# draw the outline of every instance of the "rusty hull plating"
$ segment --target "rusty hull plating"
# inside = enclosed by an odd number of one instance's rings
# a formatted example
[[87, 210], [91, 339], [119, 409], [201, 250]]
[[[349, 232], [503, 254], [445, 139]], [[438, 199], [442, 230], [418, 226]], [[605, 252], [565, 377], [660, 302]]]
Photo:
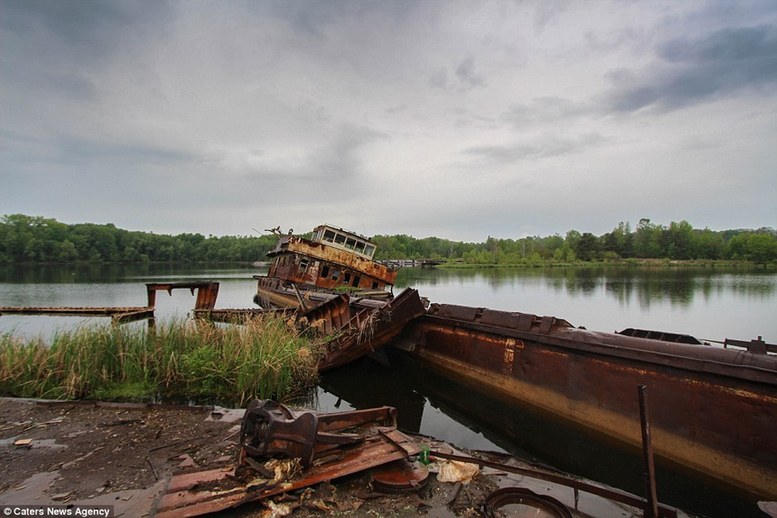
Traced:
[[[156, 517], [198, 516], [220, 511], [243, 504], [333, 480], [416, 455], [420, 452], [419, 445], [396, 429], [396, 410], [390, 406], [326, 414], [303, 411], [295, 411], [275, 402], [256, 400], [246, 410], [240, 434], [241, 451], [240, 462], [233, 472], [216, 469], [174, 476], [158, 503]], [[272, 477], [260, 463], [272, 457], [300, 458], [304, 459], [302, 472], [291, 473], [284, 479], [258, 481], [264, 476]], [[248, 468], [249, 476], [240, 475], [244, 468]]]
[[359, 296], [387, 300], [392, 297], [391, 291], [397, 276], [398, 267], [382, 264], [373, 260], [377, 246], [366, 237], [329, 225], [320, 225], [314, 229], [313, 238], [308, 239], [292, 235], [280, 235], [276, 247], [267, 254], [272, 260], [267, 275], [256, 275], [257, 291], [254, 302], [265, 308], [306, 306], [302, 296], [313, 299], [308, 307], [326, 299], [326, 295], [348, 292]]
[[589, 429], [600, 432], [636, 447], [641, 444], [639, 406], [633, 390], [641, 384], [650, 390], [652, 439], [655, 454], [762, 498], [777, 499], [777, 435], [774, 428], [777, 421], [777, 356], [578, 329], [562, 319], [453, 305], [433, 304], [424, 316], [411, 321], [395, 344], [424, 366], [502, 400], [528, 404]]
[[314, 238], [310, 240], [292, 235], [280, 236], [278, 243], [267, 255], [273, 259], [268, 275], [300, 284], [309, 284], [331, 289], [342, 286], [347, 286], [360, 289], [382, 289], [393, 286], [398, 270], [372, 260], [377, 246], [367, 238], [345, 230], [325, 225], [314, 228]]
[[341, 286], [347, 286], [364, 289], [383, 289], [394, 284], [397, 275], [397, 271], [362, 256], [321, 243], [294, 236], [284, 236], [279, 241], [275, 249], [269, 252], [268, 256], [274, 258], [267, 275], [300, 284], [309, 284], [331, 289]]

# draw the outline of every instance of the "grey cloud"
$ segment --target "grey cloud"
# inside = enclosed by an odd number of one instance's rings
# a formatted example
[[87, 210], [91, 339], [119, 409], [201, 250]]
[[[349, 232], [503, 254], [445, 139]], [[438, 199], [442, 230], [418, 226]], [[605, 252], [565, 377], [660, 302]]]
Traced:
[[169, 18], [170, 10], [166, 2], [79, 0], [69, 1], [47, 0], [3, 0], [0, 18], [0, 74], [5, 75], [3, 93], [6, 104], [28, 96], [32, 87], [38, 97], [63, 98], [81, 102], [95, 100], [96, 88], [90, 76], [92, 72], [111, 62], [118, 53], [130, 53], [136, 46], [146, 44], [149, 34], [161, 34], [160, 26]]
[[486, 81], [484, 76], [476, 71], [475, 61], [474, 57], [468, 57], [458, 63], [451, 75], [448, 68], [441, 68], [430, 77], [429, 84], [434, 87], [450, 91], [467, 91], [485, 86]]
[[50, 54], [84, 62], [103, 58], [115, 49], [126, 35], [142, 36], [139, 32], [144, 25], [157, 23], [169, 15], [169, 5], [164, 1], [149, 2], [129, 0], [111, 2], [100, 0], [79, 0], [71, 1], [49, 0], [3, 0], [2, 29], [3, 33], [16, 33], [17, 37], [23, 35], [31, 44], [34, 39], [44, 52], [39, 57], [43, 58]]
[[658, 63], [642, 71], [622, 70], [614, 71], [608, 76], [614, 88], [606, 95], [605, 102], [614, 111], [629, 112], [653, 106], [661, 110], [671, 110], [746, 90], [774, 89], [777, 84], [777, 29], [773, 26], [752, 27], [720, 30], [703, 39], [678, 38], [663, 44], [657, 50]]
[[500, 116], [500, 121], [511, 124], [515, 130], [524, 130], [536, 127], [537, 124], [554, 124], [562, 121], [567, 124], [576, 119], [591, 112], [590, 106], [585, 105], [556, 96], [549, 96], [532, 99], [529, 103], [512, 105], [507, 111]]
[[541, 159], [574, 154], [602, 144], [606, 139], [598, 133], [590, 133], [574, 138], [562, 138], [553, 136], [531, 142], [520, 142], [512, 145], [490, 146], [475, 146], [464, 150], [465, 154], [496, 164], [507, 164], [519, 161]]
[[[300, 148], [300, 154], [294, 162], [272, 161], [261, 160], [261, 150], [249, 152], [260, 159], [252, 163], [249, 159], [239, 163], [224, 153], [216, 151], [203, 158], [203, 163], [208, 170], [222, 171], [224, 175], [231, 175], [239, 182], [247, 186], [253, 183], [261, 187], [256, 190], [248, 189], [237, 195], [242, 199], [258, 198], [268, 202], [277, 202], [279, 192], [288, 198], [326, 200], [333, 202], [349, 202], [370, 178], [366, 167], [360, 158], [365, 147], [388, 137], [370, 128], [347, 124], [342, 124], [331, 129], [331, 135], [326, 142], [311, 149]], [[224, 188], [214, 185], [215, 190]]]
[[541, 32], [544, 28], [561, 14], [565, 12], [569, 8], [571, 1], [567, 0], [543, 1], [541, 0], [536, 5], [534, 13], [534, 27], [537, 32]]
[[359, 158], [359, 152], [364, 146], [381, 139], [386, 138], [386, 136], [369, 128], [347, 125], [343, 125], [339, 130], [336, 136], [327, 148], [316, 156], [314, 160], [314, 167], [323, 177], [330, 178], [353, 179], [358, 177], [362, 170], [362, 164]]
[[474, 58], [470, 57], [460, 63], [455, 70], [455, 75], [464, 89], [469, 89], [484, 86], [485, 81], [482, 75], [476, 72]]

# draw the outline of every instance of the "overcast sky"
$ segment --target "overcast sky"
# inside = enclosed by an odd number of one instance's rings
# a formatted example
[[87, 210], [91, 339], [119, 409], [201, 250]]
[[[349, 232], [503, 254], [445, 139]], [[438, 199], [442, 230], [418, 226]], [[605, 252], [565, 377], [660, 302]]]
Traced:
[[53, 218], [66, 223], [112, 223], [121, 228], [175, 234], [249, 235], [279, 225], [302, 233], [323, 221], [366, 234], [404, 234], [470, 241], [563, 233], [571, 229], [603, 235], [624, 220], [634, 226], [643, 216], [660, 225], [687, 219], [696, 229], [777, 227], [777, 1], [758, 1], [398, 1], [0, 0], [0, 215], [19, 213]]

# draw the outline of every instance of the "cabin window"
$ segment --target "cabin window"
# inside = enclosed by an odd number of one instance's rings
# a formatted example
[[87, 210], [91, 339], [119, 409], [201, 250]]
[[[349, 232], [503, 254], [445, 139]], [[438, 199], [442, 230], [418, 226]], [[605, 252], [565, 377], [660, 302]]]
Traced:
[[350, 281], [351, 275], [350, 273], [345, 273], [344, 277], [343, 282], [347, 284]]
[[340, 271], [335, 269], [336, 270], [333, 270], [331, 278], [332, 278], [332, 280], [336, 281], [338, 280], [340, 275]]
[[345, 243], [345, 247], [353, 250], [356, 246], [356, 242], [354, 239], [348, 238]]
[[340, 234], [337, 234], [336, 233], [334, 242], [338, 244], [344, 244], [345, 240], [346, 239], [344, 235]]
[[365, 247], [365, 243], [361, 242], [357, 242], [356, 245], [355, 250], [360, 253], [364, 253]]
[[372, 257], [375, 251], [375, 246], [373, 245], [366, 245], [364, 251], [365, 255]]
[[326, 265], [322, 268], [320, 277], [324, 278], [328, 277], [330, 268], [328, 267], [330, 266]]
[[378, 283], [377, 281], [374, 281], [372, 285], [372, 289], [378, 289], [379, 284]]
[[330, 242], [334, 242], [335, 237], [335, 233], [334, 232], [330, 230], [326, 230], [324, 233], [323, 240]]
[[352, 286], [354, 287], [358, 287], [360, 282], [360, 276], [355, 276], [353, 280]]
[[309, 265], [309, 260], [305, 258], [305, 259], [300, 260], [300, 270], [302, 273], [306, 272]]

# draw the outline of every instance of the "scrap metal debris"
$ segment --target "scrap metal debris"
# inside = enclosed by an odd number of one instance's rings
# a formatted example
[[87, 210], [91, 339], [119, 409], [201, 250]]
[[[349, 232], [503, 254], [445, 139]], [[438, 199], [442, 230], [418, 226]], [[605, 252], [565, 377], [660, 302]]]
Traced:
[[413, 440], [396, 429], [396, 410], [391, 407], [323, 414], [306, 411], [297, 411], [271, 400], [256, 400], [250, 404], [244, 416], [240, 436], [240, 453], [237, 465], [230, 472], [221, 469], [182, 474], [173, 477], [157, 508], [157, 516], [199, 516], [336, 479], [418, 454], [420, 449]]

